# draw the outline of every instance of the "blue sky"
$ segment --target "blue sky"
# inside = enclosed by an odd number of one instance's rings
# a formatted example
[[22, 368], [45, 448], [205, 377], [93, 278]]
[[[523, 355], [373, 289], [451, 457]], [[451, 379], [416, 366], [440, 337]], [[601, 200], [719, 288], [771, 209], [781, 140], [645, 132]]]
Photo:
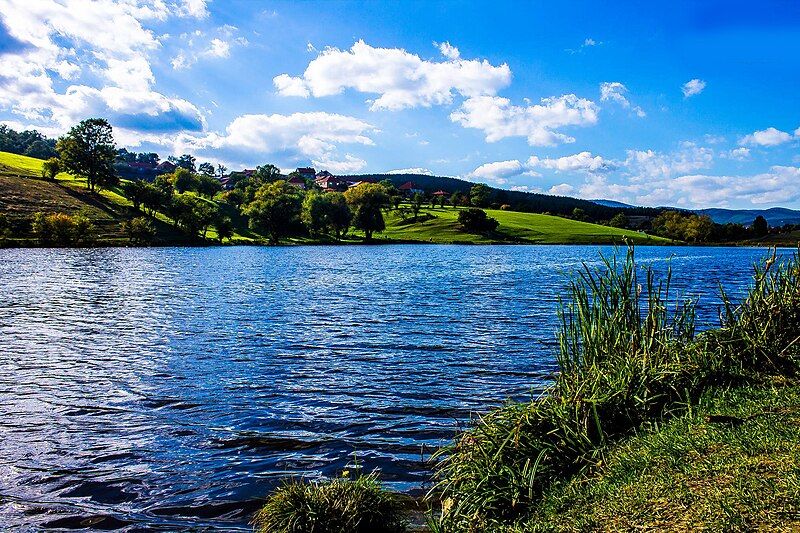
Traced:
[[617, 3], [451, 2], [233, 2], [193, 0], [57, 1], [0, 0], [0, 120], [16, 128], [35, 127], [56, 136], [84, 117], [103, 116], [112, 122], [119, 145], [166, 155], [188, 152], [234, 169], [272, 162], [284, 169], [309, 165], [339, 173], [381, 172], [408, 169], [484, 182], [500, 187], [590, 198], [609, 198], [637, 204], [694, 207], [800, 207], [800, 2], [787, 2]]

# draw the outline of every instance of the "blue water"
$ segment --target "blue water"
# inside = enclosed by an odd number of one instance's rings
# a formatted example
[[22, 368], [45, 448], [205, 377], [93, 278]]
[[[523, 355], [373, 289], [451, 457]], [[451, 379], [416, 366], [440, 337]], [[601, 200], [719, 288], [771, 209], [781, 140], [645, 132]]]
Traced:
[[[426, 457], [477, 414], [510, 399], [523, 400], [545, 388], [554, 369], [557, 300], [581, 262], [598, 263], [598, 246], [413, 246], [155, 249], [0, 250], [0, 523], [12, 529], [119, 527], [125, 530], [243, 529], [264, 496], [286, 476], [326, 477], [357, 464], [368, 470], [380, 469], [382, 479], [395, 489], [418, 494], [430, 476]], [[764, 250], [739, 248], [641, 247], [637, 257], [664, 270], [670, 257], [679, 294], [700, 297], [702, 323], [716, 323], [719, 283], [739, 295], [750, 280], [753, 262], [766, 255]]]

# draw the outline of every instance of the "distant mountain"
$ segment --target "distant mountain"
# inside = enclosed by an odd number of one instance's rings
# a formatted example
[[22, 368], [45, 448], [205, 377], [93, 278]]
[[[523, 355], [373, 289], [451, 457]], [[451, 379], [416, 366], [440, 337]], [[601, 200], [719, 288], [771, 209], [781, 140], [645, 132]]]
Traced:
[[[540, 213], [548, 213], [558, 215], [572, 215], [574, 208], [582, 209], [587, 216], [596, 221], [609, 220], [620, 211], [620, 207], [607, 206], [590, 201], [576, 198], [508, 190], [490, 187], [491, 191], [491, 203], [502, 205], [507, 204], [517, 211]], [[470, 189], [475, 183], [457, 178], [416, 174], [367, 174], [359, 175], [341, 176], [351, 181], [375, 181], [390, 180], [396, 187], [411, 180], [428, 194], [440, 190], [452, 193], [459, 191], [468, 195]], [[626, 214], [633, 216], [656, 216], [662, 209], [626, 206]]]
[[754, 220], [759, 215], [763, 216], [771, 226], [782, 226], [786, 224], [800, 224], [800, 211], [786, 208], [781, 208], [777, 207], [764, 210], [752, 209], [727, 209], [713, 208], [700, 210], [696, 210], [697, 213], [707, 215], [715, 222], [720, 224], [733, 223], [737, 223], [749, 226]]
[[611, 200], [599, 199], [594, 199], [590, 201], [599, 205], [615, 208], [623, 208], [627, 209], [637, 207], [632, 205], [616, 201]]

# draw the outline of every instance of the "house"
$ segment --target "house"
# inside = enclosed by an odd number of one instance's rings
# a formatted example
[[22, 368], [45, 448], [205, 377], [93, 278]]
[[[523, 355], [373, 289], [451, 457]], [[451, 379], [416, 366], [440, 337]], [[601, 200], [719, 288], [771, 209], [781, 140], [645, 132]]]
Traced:
[[347, 180], [334, 176], [326, 172], [321, 176], [319, 175], [324, 173], [318, 173], [314, 183], [324, 191], [329, 192], [335, 191], [340, 192], [347, 190], [349, 183]]
[[306, 181], [304, 178], [293, 173], [293, 175], [290, 175], [286, 180], [287, 183], [300, 189], [306, 189]]
[[314, 180], [316, 176], [316, 170], [312, 167], [302, 167], [295, 170], [303, 179]]
[[424, 194], [424, 190], [419, 188], [413, 181], [408, 181], [397, 188], [401, 194], [407, 197], [411, 197], [418, 193]]
[[447, 192], [442, 190], [440, 190], [433, 193], [432, 196], [437, 197], [449, 197], [450, 195], [451, 194]]
[[171, 173], [175, 171], [177, 167], [176, 165], [169, 161], [162, 161], [155, 169], [160, 173]]

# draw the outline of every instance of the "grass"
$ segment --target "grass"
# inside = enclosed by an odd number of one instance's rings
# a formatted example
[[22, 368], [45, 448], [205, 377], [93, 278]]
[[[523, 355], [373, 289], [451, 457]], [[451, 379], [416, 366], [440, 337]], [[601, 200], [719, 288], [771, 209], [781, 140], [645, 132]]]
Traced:
[[488, 236], [466, 233], [461, 229], [457, 219], [460, 208], [428, 208], [420, 210], [420, 221], [405, 220], [395, 211], [391, 211], [386, 217], [387, 229], [376, 238], [400, 241], [416, 241], [421, 242], [477, 244], [512, 242], [542, 244], [612, 244], [626, 241], [639, 244], [667, 244], [668, 240], [629, 230], [625, 230], [548, 215], [488, 209], [486, 214], [499, 221], [498, 233]]
[[401, 503], [395, 495], [382, 489], [376, 475], [359, 475], [354, 478], [344, 477], [325, 481], [308, 483], [295, 480], [289, 481], [272, 494], [264, 506], [253, 518], [255, 530], [260, 533], [401, 533], [406, 531], [406, 517]]
[[545, 492], [533, 516], [521, 529], [528, 531], [608, 531], [639, 530], [680, 531], [703, 530], [800, 531], [800, 385], [778, 381], [760, 386], [709, 389], [689, 414], [660, 425], [653, 425], [615, 446], [606, 454], [602, 463], [585, 474], [555, 485]]
[[[563, 485], [594, 490], [597, 472], [613, 460], [618, 444], [643, 432], [658, 436], [660, 424], [689, 424], [715, 391], [750, 386], [758, 393], [770, 379], [792, 380], [797, 375], [800, 333], [800, 259], [777, 263], [774, 256], [756, 269], [753, 287], [740, 307], [726, 303], [723, 323], [720, 329], [694, 336], [694, 302], [674, 302], [670, 295], [670, 276], [657, 280], [650, 269], [639, 275], [631, 249], [625, 261], [618, 264], [612, 257], [601, 270], [586, 270], [572, 284], [570, 300], [563, 304], [559, 360], [560, 371], [547, 394], [529, 404], [513, 404], [492, 412], [439, 454], [438, 482], [429, 497], [441, 503], [441, 514], [433, 519], [434, 531], [527, 531], [540, 523], [548, 503], [568, 497]], [[727, 514], [714, 511], [707, 517], [697, 517], [705, 526], [720, 521], [734, 528], [750, 516], [735, 507], [740, 503], [731, 495], [717, 500]], [[649, 495], [647, 477], [629, 477], [633, 492]], [[741, 472], [740, 486], [757, 484], [756, 472]], [[582, 522], [551, 519], [567, 529], [583, 530]], [[746, 446], [756, 446], [764, 438], [755, 430]], [[668, 435], [651, 437], [667, 446]], [[645, 527], [657, 529], [659, 525], [645, 521]], [[600, 528], [614, 529], [613, 524], [604, 522]], [[669, 507], [673, 495], [660, 503]], [[680, 508], [682, 500], [676, 499], [674, 508]], [[661, 474], [678, 476], [673, 470]], [[667, 451], [652, 449], [652, 455]]]

